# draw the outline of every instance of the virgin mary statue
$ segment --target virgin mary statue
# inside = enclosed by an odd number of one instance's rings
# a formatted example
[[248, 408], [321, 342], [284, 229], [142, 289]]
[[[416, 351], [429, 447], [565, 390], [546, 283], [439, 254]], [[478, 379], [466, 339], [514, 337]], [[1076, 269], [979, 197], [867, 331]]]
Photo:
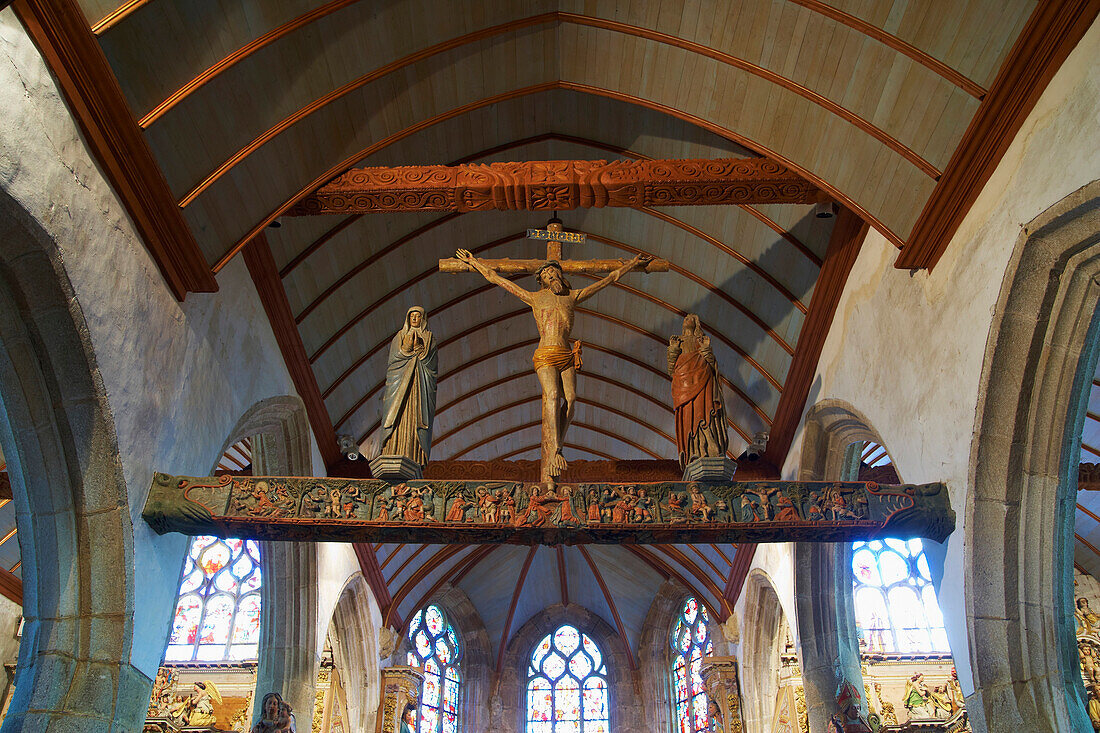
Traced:
[[436, 399], [437, 361], [436, 346], [423, 307], [415, 306], [407, 311], [402, 329], [394, 336], [389, 349], [386, 383], [383, 398], [382, 437], [381, 456], [404, 456], [423, 466], [427, 463], [430, 450]]

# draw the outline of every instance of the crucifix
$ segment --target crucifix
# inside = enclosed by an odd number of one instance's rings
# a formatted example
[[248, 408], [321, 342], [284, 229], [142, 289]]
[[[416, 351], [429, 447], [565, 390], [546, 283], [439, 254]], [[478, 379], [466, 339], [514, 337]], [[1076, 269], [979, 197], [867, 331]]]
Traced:
[[[637, 269], [647, 272], [668, 271], [668, 262], [641, 253], [629, 260], [562, 260], [562, 243], [583, 243], [587, 237], [582, 233], [563, 231], [562, 222], [554, 216], [545, 230], [527, 229], [527, 238], [547, 242], [546, 260], [478, 259], [465, 249], [457, 250], [455, 259], [439, 260], [439, 272], [475, 271], [531, 307], [541, 340], [533, 356], [533, 366], [542, 389], [541, 481], [552, 487], [567, 465], [562, 453], [565, 433], [573, 416], [576, 394], [576, 371], [581, 365], [581, 342], [570, 340], [576, 305], [618, 280], [629, 271]], [[534, 275], [540, 287], [538, 291], [529, 291], [502, 277], [500, 273], [529, 273]], [[581, 289], [572, 289], [564, 274], [606, 274], [603, 278]]]

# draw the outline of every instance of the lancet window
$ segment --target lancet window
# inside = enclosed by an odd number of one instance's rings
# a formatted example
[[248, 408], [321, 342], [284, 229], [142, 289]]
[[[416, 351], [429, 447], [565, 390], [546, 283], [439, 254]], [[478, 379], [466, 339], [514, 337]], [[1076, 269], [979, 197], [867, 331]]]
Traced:
[[708, 700], [702, 676], [702, 666], [704, 658], [713, 652], [709, 623], [709, 615], [705, 607], [692, 596], [686, 600], [680, 609], [670, 635], [670, 643], [672, 648], [671, 669], [671, 680], [678, 733], [697, 733], [710, 730]]
[[211, 536], [193, 537], [185, 564], [171, 633], [165, 656], [165, 661], [236, 661], [257, 659], [261, 608], [260, 591], [262, 578], [259, 545], [252, 540], [222, 539]]
[[460, 665], [461, 651], [456, 631], [440, 607], [433, 604], [417, 612], [409, 622], [408, 639], [410, 646], [406, 656], [408, 665], [420, 667], [424, 670], [424, 679], [419, 712], [417, 733], [456, 733], [458, 729], [459, 698], [461, 681]]
[[547, 635], [537, 644], [529, 660], [527, 691], [526, 733], [610, 733], [610, 704], [607, 677], [607, 668], [603, 654], [593, 639], [568, 623]]

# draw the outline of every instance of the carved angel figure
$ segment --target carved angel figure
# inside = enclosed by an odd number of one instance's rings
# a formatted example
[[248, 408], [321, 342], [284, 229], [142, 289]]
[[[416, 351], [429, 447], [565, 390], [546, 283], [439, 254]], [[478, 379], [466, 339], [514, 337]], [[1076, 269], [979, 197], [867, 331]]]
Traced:
[[436, 401], [437, 359], [436, 344], [432, 333], [429, 329], [424, 309], [415, 305], [407, 311], [402, 329], [393, 338], [390, 345], [385, 389], [383, 396], [382, 441], [381, 456], [404, 456], [424, 466], [428, 463]]
[[685, 467], [698, 457], [723, 457], [728, 447], [728, 436], [716, 361], [708, 337], [702, 330], [697, 315], [689, 314], [684, 318], [681, 336], [671, 336], [668, 351], [668, 368], [672, 381], [672, 391], [676, 424], [676, 441], [681, 467]]

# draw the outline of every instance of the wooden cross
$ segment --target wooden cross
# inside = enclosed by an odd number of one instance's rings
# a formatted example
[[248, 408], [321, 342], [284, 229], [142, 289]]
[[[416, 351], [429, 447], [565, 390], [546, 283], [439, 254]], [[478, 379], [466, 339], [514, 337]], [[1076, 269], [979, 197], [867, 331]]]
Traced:
[[[626, 259], [576, 260], [562, 259], [562, 247], [563, 243], [582, 244], [587, 241], [587, 235], [581, 232], [565, 232], [560, 220], [554, 218], [549, 221], [546, 229], [528, 229], [526, 238], [546, 242], [546, 259], [480, 259], [483, 263], [502, 275], [517, 274], [534, 274], [549, 261], [555, 261], [560, 264], [564, 273], [583, 274], [605, 274], [613, 271], [626, 263]], [[456, 258], [439, 259], [439, 271], [446, 273], [472, 272], [473, 268]], [[645, 266], [644, 272], [669, 272], [669, 261], [661, 259], [653, 259]]]

